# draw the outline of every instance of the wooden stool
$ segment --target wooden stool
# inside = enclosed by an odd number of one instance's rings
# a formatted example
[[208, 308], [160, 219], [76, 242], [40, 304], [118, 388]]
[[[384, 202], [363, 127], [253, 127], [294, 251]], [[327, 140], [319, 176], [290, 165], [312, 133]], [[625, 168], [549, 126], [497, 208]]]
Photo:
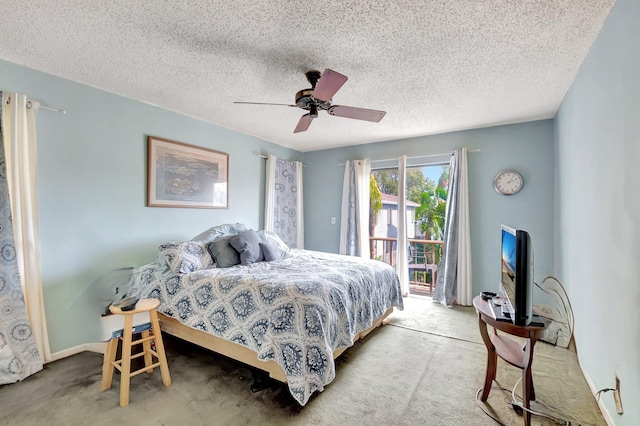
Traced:
[[[135, 309], [128, 311], [123, 311], [119, 308], [112, 306], [108, 307], [112, 314], [124, 315], [124, 325], [122, 337], [112, 338], [108, 343], [104, 358], [102, 372], [102, 382], [101, 391], [111, 388], [114, 367], [121, 372], [120, 389], [120, 407], [129, 405], [129, 392], [130, 378], [143, 372], [151, 373], [155, 367], [160, 367], [163, 382], [164, 386], [169, 386], [171, 381], [156, 310], [160, 303], [158, 299], [142, 299], [137, 302]], [[133, 315], [148, 311], [152, 330], [141, 331], [142, 338], [132, 342], [133, 329], [132, 329]], [[131, 373], [131, 360], [144, 355], [144, 367]], [[134, 355], [130, 354], [133, 345], [143, 344], [143, 352]], [[119, 340], [123, 340], [121, 360], [115, 360], [116, 356]], [[151, 340], [155, 340], [155, 351], [151, 346]], [[157, 362], [152, 364], [152, 355], [156, 357]]]

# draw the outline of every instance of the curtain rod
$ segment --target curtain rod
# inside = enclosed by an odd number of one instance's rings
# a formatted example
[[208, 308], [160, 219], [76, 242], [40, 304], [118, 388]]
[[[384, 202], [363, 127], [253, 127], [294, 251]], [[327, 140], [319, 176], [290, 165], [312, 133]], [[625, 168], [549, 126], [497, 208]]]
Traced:
[[[48, 110], [64, 114], [68, 113], [67, 112], [67, 111], [63, 109], [54, 108], [42, 105], [40, 105], [39, 108], [42, 109]], [[32, 108], [32, 101], [27, 101], [27, 103], [26, 105], [28, 109]]]
[[[408, 159], [417, 159], [421, 158], [438, 157], [446, 155], [453, 155], [453, 153], [447, 152], [448, 153], [433, 154], [417, 156], [410, 156], [406, 158]], [[368, 160], [370, 163], [383, 162], [398, 160], [398, 156], [394, 158], [387, 159], [373, 160]], [[467, 152], [479, 152], [480, 150], [481, 149], [477, 149], [473, 150], [467, 150]], [[343, 164], [338, 164], [338, 166], [345, 166], [345, 163], [341, 163]]]
[[[64, 114], [66, 114], [66, 110], [49, 107], [41, 105], [38, 107], [40, 108], [57, 112]], [[32, 107], [32, 101], [28, 100], [26, 104], [26, 108], [31, 109]], [[9, 96], [6, 102], [6, 104], [10, 104], [11, 102], [11, 96]]]
[[[268, 156], [263, 154], [257, 154], [257, 156], [264, 159], [268, 159]], [[283, 160], [281, 159], [279, 160], [284, 161], [294, 162], [297, 160]], [[303, 167], [307, 167], [306, 166], [303, 162], [302, 165]]]

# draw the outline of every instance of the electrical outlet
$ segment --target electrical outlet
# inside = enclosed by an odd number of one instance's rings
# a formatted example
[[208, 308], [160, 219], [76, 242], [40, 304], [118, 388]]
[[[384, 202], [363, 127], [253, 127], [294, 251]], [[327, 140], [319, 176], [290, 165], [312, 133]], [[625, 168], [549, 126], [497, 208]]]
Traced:
[[623, 410], [621, 401], [620, 392], [620, 380], [616, 374], [615, 382], [614, 399], [616, 407], [617, 412], [620, 416], [621, 415], [623, 414]]

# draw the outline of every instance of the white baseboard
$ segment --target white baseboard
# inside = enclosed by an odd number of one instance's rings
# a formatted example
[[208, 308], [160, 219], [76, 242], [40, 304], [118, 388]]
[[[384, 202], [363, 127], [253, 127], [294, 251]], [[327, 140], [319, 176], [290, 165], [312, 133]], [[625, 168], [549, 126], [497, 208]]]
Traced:
[[77, 346], [53, 353], [51, 355], [51, 359], [47, 362], [52, 362], [86, 351], [94, 352], [104, 354], [106, 347], [107, 342], [98, 342], [96, 343], [88, 343]]
[[[608, 410], [602, 400], [603, 399], [596, 399], [599, 407], [608, 426], [615, 426], [615, 422], [611, 416]], [[594, 397], [598, 390], [595, 386], [588, 374], [583, 371], [583, 375]]]

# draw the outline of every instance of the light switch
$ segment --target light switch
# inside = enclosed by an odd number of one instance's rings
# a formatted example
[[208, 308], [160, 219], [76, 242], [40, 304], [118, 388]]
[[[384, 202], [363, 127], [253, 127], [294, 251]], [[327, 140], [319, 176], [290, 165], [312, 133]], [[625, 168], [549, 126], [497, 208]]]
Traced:
[[331, 224], [334, 225], [336, 224], [336, 217], [331, 217]]

